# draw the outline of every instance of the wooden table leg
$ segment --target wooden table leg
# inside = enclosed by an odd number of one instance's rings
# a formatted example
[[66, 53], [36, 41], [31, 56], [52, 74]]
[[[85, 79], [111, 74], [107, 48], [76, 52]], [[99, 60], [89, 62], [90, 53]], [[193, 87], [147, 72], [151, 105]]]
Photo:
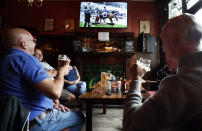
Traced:
[[103, 105], [103, 114], [106, 114], [106, 106], [108, 105], [104, 104]]
[[92, 104], [88, 102], [86, 104], [87, 109], [86, 107], [86, 131], [92, 131]]

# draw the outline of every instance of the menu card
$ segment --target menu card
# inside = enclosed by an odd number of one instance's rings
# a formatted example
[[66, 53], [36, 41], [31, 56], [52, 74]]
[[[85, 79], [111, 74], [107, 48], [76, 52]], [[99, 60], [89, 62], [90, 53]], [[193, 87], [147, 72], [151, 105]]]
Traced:
[[98, 32], [98, 40], [101, 41], [109, 41], [109, 32]]

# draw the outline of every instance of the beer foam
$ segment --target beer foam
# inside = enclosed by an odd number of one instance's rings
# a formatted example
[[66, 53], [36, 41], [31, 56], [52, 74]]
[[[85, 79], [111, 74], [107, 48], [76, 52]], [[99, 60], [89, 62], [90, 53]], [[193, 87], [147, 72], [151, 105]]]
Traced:
[[61, 60], [66, 61], [68, 59], [64, 58], [58, 58], [58, 60]]
[[58, 58], [58, 60], [61, 60], [66, 61], [67, 60], [67, 56], [65, 55], [59, 55]]

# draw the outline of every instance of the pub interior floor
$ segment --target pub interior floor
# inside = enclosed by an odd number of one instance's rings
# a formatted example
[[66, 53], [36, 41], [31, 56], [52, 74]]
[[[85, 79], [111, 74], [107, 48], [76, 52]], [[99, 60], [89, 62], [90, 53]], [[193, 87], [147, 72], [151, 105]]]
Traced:
[[[107, 107], [106, 114], [103, 114], [103, 108], [101, 107], [93, 107], [93, 119], [92, 126], [93, 124], [92, 131], [123, 131], [122, 127], [123, 111], [123, 107], [118, 107], [114, 106], [116, 107]], [[85, 123], [82, 128], [81, 131], [86, 131], [86, 123]]]

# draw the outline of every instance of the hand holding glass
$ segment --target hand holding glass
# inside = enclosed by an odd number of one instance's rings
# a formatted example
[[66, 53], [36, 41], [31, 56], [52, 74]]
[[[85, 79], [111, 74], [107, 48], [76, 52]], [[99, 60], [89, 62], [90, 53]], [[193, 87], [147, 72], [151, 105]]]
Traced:
[[63, 66], [67, 64], [67, 56], [63, 54], [59, 54], [61, 55], [58, 55], [58, 67], [59, 67]]
[[136, 64], [140, 66], [144, 69], [145, 69], [146, 73], [147, 72], [151, 70], [150, 68], [151, 60], [140, 57], [139, 60], [136, 61]]

